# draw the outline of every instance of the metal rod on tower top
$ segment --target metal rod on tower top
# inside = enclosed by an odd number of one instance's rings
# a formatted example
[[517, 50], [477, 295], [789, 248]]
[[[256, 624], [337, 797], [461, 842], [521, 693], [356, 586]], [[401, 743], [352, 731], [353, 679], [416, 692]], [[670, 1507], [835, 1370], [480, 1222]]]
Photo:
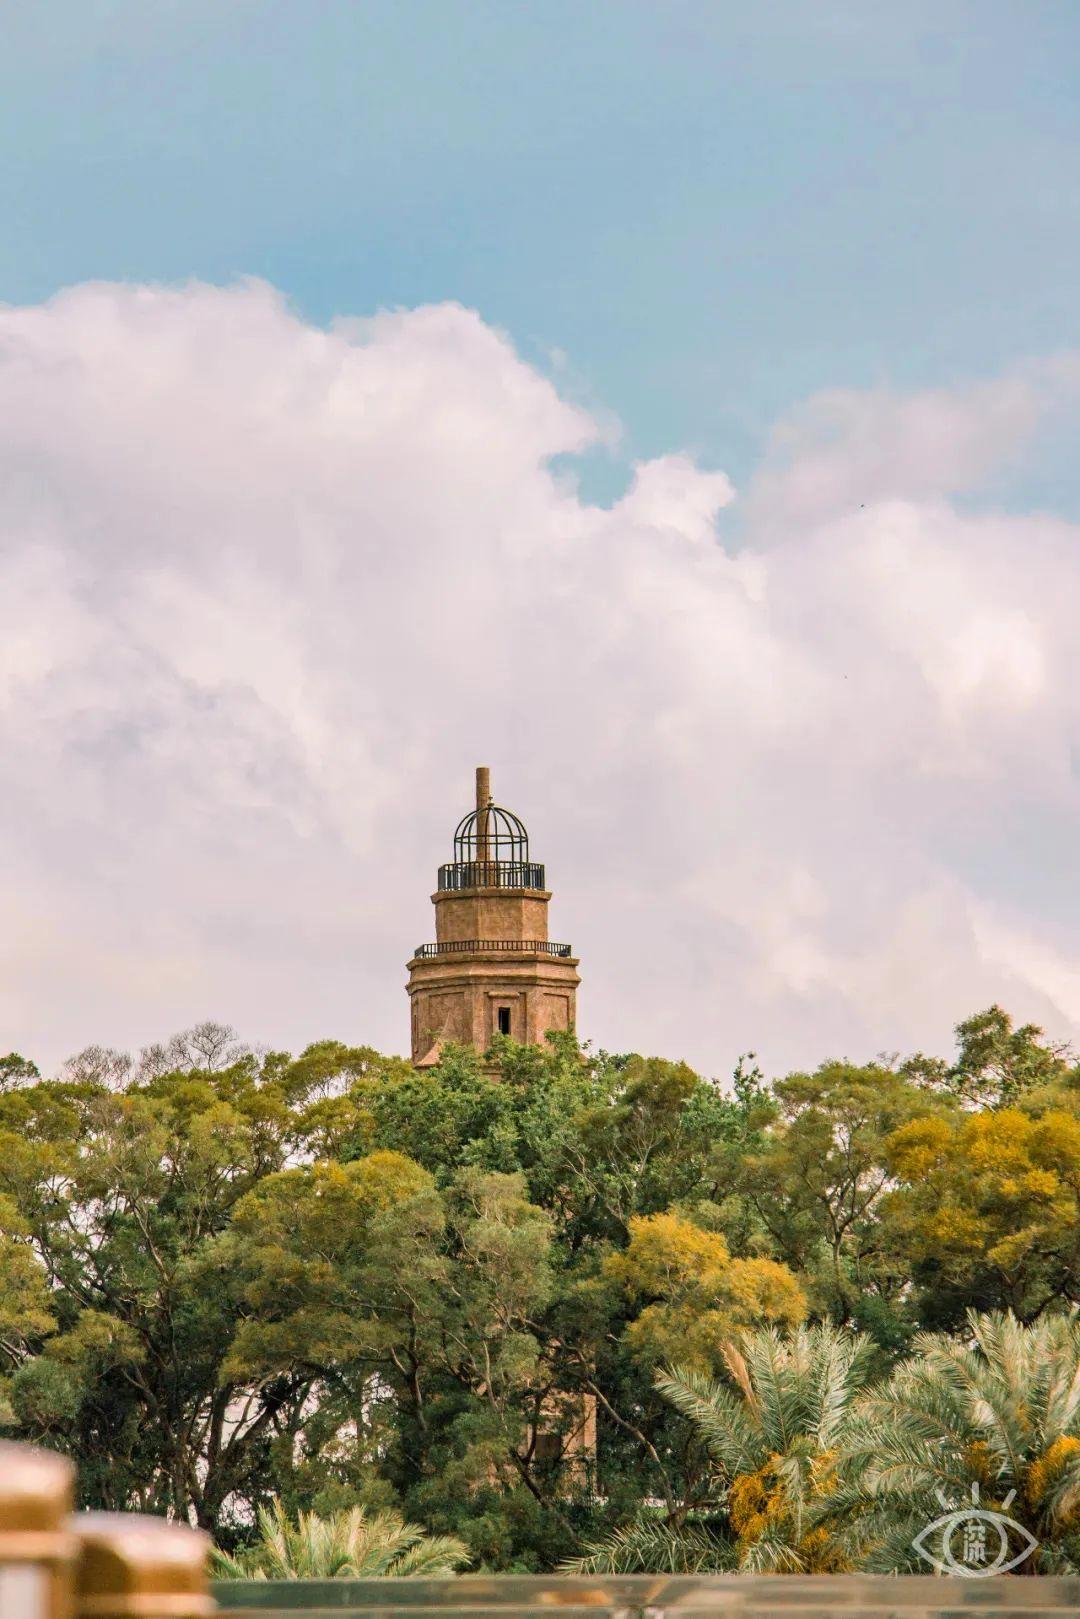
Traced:
[[491, 802], [490, 767], [480, 766], [476, 768], [477, 847], [477, 860], [484, 863], [490, 859], [489, 846], [489, 822], [488, 807]]

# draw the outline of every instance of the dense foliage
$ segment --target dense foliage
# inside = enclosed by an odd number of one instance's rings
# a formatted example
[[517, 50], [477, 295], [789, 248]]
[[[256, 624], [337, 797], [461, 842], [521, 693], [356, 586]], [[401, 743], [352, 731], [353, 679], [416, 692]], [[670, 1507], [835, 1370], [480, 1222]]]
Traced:
[[[0, 1417], [8, 1434], [61, 1448], [77, 1460], [84, 1504], [168, 1512], [198, 1522], [239, 1555], [272, 1523], [405, 1522], [464, 1541], [473, 1566], [541, 1570], [581, 1556], [633, 1565], [827, 1567], [868, 1558], [885, 1522], [916, 1516], [939, 1483], [928, 1461], [893, 1499], [876, 1469], [884, 1451], [861, 1451], [870, 1400], [950, 1399], [945, 1385], [986, 1362], [989, 1340], [970, 1312], [1004, 1312], [1002, 1332], [1035, 1332], [1031, 1377], [1074, 1353], [1067, 1314], [1080, 1299], [1080, 1074], [1070, 1054], [993, 1008], [959, 1025], [957, 1058], [834, 1062], [767, 1084], [750, 1059], [724, 1084], [701, 1078], [680, 1062], [584, 1053], [566, 1037], [541, 1050], [498, 1041], [492, 1073], [470, 1052], [450, 1048], [433, 1071], [328, 1041], [295, 1057], [242, 1050], [227, 1030], [207, 1025], [131, 1061], [94, 1047], [46, 1081], [21, 1057], [0, 1058]], [[833, 1390], [817, 1428], [807, 1416], [791, 1453], [768, 1435], [764, 1402], [725, 1461], [703, 1405], [733, 1412], [761, 1382], [763, 1343], [787, 1380]], [[1072, 1486], [1073, 1412], [1056, 1408], [1015, 1468], [1042, 1533]], [[958, 1446], [989, 1487], [993, 1439], [974, 1427]]]

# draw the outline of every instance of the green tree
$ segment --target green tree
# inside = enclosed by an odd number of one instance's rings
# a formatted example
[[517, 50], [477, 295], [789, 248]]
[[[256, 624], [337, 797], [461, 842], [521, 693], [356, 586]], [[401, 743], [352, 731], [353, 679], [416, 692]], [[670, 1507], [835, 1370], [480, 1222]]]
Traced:
[[882, 1200], [890, 1186], [885, 1144], [900, 1124], [944, 1107], [889, 1066], [829, 1062], [814, 1072], [792, 1074], [774, 1085], [775, 1112], [755, 1148], [722, 1143], [715, 1154], [714, 1173], [733, 1195], [746, 1201], [776, 1257], [812, 1283], [812, 1303], [839, 1323], [854, 1321], [893, 1349], [905, 1341], [904, 1294], [907, 1273], [903, 1257], [882, 1241], [880, 1215]]
[[1013, 1105], [1040, 1088], [1057, 1085], [1076, 1074], [1070, 1046], [1048, 1040], [1042, 1029], [1029, 1023], [1016, 1028], [1009, 1013], [995, 1005], [960, 1022], [955, 1031], [959, 1052], [951, 1065], [939, 1059], [916, 1056], [903, 1063], [903, 1071], [916, 1082], [949, 1095], [968, 1107], [991, 1108]]
[[218, 1261], [238, 1279], [241, 1320], [225, 1370], [251, 1382], [280, 1375], [333, 1388], [346, 1397], [341, 1416], [366, 1412], [361, 1439], [373, 1457], [385, 1441], [387, 1406], [393, 1410], [394, 1441], [380, 1465], [404, 1501], [419, 1500], [429, 1513], [447, 1505], [441, 1479], [452, 1461], [458, 1502], [465, 1477], [482, 1486], [506, 1477], [558, 1515], [535, 1450], [535, 1410], [549, 1391], [532, 1320], [551, 1298], [551, 1219], [525, 1198], [523, 1177], [467, 1167], [443, 1190], [429, 1171], [400, 1153], [380, 1149], [346, 1164], [321, 1163], [270, 1176], [237, 1207], [231, 1231], [219, 1245]]
[[[271, 1086], [263, 1089], [258, 1064], [247, 1058], [223, 1072], [163, 1074], [116, 1089], [88, 1080], [44, 1082], [0, 1094], [0, 1206], [5, 1212], [0, 1264], [18, 1261], [25, 1325], [6, 1390], [13, 1433], [62, 1448], [78, 1461], [80, 1496], [85, 1505], [164, 1511], [217, 1528], [231, 1495], [258, 1496], [268, 1483], [269, 1443], [306, 1399], [308, 1387], [288, 1378], [242, 1388], [219, 1375], [234, 1331], [228, 1276], [209, 1273], [204, 1263], [208, 1246], [227, 1227], [234, 1203], [287, 1151], [287, 1110]], [[30, 1255], [47, 1288], [47, 1308], [25, 1290], [35, 1286]], [[13, 1311], [21, 1295], [13, 1284], [10, 1296]]]
[[0, 1092], [35, 1083], [41, 1078], [36, 1065], [16, 1053], [10, 1053], [0, 1058]]
[[45, 1270], [30, 1242], [30, 1228], [9, 1196], [0, 1193], [0, 1369], [10, 1374], [18, 1371], [37, 1347], [55, 1331], [56, 1319]]

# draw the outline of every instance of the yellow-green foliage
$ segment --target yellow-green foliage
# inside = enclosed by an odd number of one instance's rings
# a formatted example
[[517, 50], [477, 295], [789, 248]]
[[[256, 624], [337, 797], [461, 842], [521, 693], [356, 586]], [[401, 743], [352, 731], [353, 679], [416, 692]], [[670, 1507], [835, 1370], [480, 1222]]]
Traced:
[[757, 1470], [736, 1476], [728, 1492], [728, 1516], [737, 1537], [740, 1562], [745, 1563], [753, 1548], [767, 1538], [790, 1547], [792, 1569], [807, 1573], [835, 1573], [848, 1571], [850, 1564], [825, 1526], [808, 1527], [805, 1518], [818, 1502], [828, 1499], [834, 1458], [829, 1452], [813, 1459], [807, 1471], [807, 1499], [795, 1509], [790, 1485], [791, 1468], [781, 1455], [773, 1455]]
[[27, 1240], [30, 1228], [11, 1198], [0, 1194], [0, 1357], [16, 1364], [27, 1342], [54, 1330], [55, 1320], [44, 1268]]
[[770, 1259], [733, 1259], [723, 1234], [702, 1229], [676, 1214], [664, 1213], [632, 1218], [628, 1248], [606, 1260], [606, 1270], [634, 1300], [650, 1299], [626, 1331], [635, 1355], [650, 1365], [677, 1359], [680, 1365], [697, 1370], [714, 1370], [722, 1364], [724, 1344], [739, 1327], [765, 1323], [790, 1326], [804, 1319], [807, 1306], [802, 1288], [787, 1267]]
[[[1072, 1435], [1060, 1435], [1028, 1465], [1024, 1493], [1029, 1505], [1036, 1509], [1046, 1508], [1054, 1489], [1062, 1483], [1070, 1466], [1080, 1454], [1080, 1437]], [[1075, 1529], [1080, 1521], [1080, 1503], [1073, 1502], [1057, 1507], [1058, 1528], [1066, 1531]]]
[[1080, 1119], [1065, 1110], [1050, 1110], [1035, 1118], [1015, 1107], [994, 1111], [922, 1118], [903, 1125], [886, 1141], [885, 1162], [901, 1185], [886, 1201], [885, 1219], [896, 1240], [916, 1261], [931, 1260], [946, 1277], [963, 1286], [977, 1269], [989, 1272], [1017, 1308], [1027, 1313], [1061, 1290], [1063, 1276], [1074, 1273], [1080, 1253]]

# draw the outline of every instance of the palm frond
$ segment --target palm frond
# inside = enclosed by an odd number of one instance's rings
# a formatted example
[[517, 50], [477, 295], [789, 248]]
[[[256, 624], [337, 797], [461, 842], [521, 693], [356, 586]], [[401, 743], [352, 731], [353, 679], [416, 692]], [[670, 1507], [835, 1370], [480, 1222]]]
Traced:
[[360, 1505], [322, 1518], [313, 1513], [300, 1512], [295, 1520], [290, 1518], [278, 1498], [258, 1510], [258, 1540], [232, 1557], [215, 1549], [214, 1568], [221, 1579], [351, 1579], [451, 1574], [469, 1559], [466, 1546], [451, 1536], [429, 1537], [421, 1527], [404, 1521], [397, 1512], [385, 1511], [369, 1514]]
[[751, 1471], [763, 1462], [767, 1454], [755, 1412], [728, 1387], [702, 1374], [677, 1368], [657, 1374], [654, 1386], [693, 1425], [711, 1457], [730, 1478], [743, 1471]]
[[600, 1540], [586, 1544], [581, 1555], [562, 1564], [560, 1572], [589, 1575], [608, 1575], [641, 1573], [690, 1574], [726, 1571], [734, 1567], [733, 1549], [698, 1524], [672, 1525], [663, 1520], [643, 1515]]
[[425, 1535], [395, 1560], [391, 1572], [395, 1578], [410, 1577], [441, 1578], [455, 1574], [469, 1559], [468, 1548], [456, 1537], [445, 1535]]

